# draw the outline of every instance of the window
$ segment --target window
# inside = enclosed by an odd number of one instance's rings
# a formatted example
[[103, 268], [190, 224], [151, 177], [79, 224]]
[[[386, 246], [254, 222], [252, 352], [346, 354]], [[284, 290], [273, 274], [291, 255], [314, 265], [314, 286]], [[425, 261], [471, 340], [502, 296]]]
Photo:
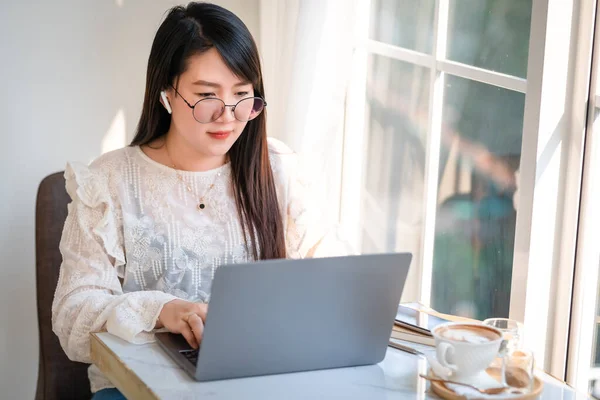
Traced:
[[[591, 229], [597, 229], [591, 225], [598, 225], [598, 215], [587, 207], [597, 208], [600, 195], [597, 179], [598, 164], [600, 160], [600, 155], [598, 151], [598, 142], [593, 136], [600, 128], [600, 104], [596, 102], [590, 115], [590, 127], [586, 158], [586, 169], [587, 183], [584, 179], [582, 209], [579, 218], [586, 218], [580, 230], [580, 235], [586, 235], [580, 246], [578, 265], [579, 272], [575, 283], [574, 320], [571, 329], [571, 341], [569, 363], [569, 374], [575, 385], [581, 391], [587, 391], [596, 398], [600, 399], [600, 283], [598, 270], [600, 266], [600, 262], [597, 239], [599, 234]], [[598, 74], [598, 59], [596, 62], [596, 74]], [[600, 56], [595, 54], [596, 59]]]
[[[372, 0], [369, 9], [368, 37], [365, 43], [364, 125], [366, 133], [362, 143], [362, 180], [358, 190], [359, 210], [357, 244], [363, 253], [410, 251], [415, 256], [405, 297], [414, 300], [432, 293], [426, 301], [439, 311], [482, 319], [492, 316], [508, 316], [511, 285], [516, 212], [513, 202], [521, 154], [529, 35], [531, 20], [531, 1], [455, 0], [447, 2], [403, 0]], [[410, 288], [421, 285], [418, 291]]]
[[[363, 253], [406, 251], [414, 255], [402, 301], [420, 301], [440, 311], [477, 318], [508, 316], [525, 322], [527, 345], [535, 350], [537, 364], [558, 377], [567, 377], [567, 357], [570, 365], [569, 384], [583, 376], [588, 387], [593, 342], [600, 340], [582, 322], [590, 320], [589, 304], [596, 305], [596, 279], [589, 281], [590, 268], [598, 268], [600, 252], [595, 250], [576, 261], [591, 228], [581, 228], [581, 221], [594, 221], [600, 232], [600, 215], [585, 204], [584, 151], [590, 153], [585, 120], [590, 84], [591, 51], [597, 0], [558, 2], [524, 0], [357, 0], [358, 36], [347, 102], [340, 219], [354, 243]], [[573, 327], [589, 333], [583, 341]], [[599, 204], [600, 195], [588, 204]], [[576, 262], [587, 265], [576, 269]]]
[[600, 215], [597, 211], [597, 205], [600, 200], [600, 186], [598, 182], [598, 172], [600, 168], [600, 144], [597, 135], [600, 130], [600, 27], [599, 22], [600, 12], [597, 8], [593, 54], [593, 69], [590, 88], [585, 161], [582, 189], [579, 236], [575, 281], [574, 285], [573, 320], [571, 325], [568, 364], [568, 379], [581, 391], [587, 391], [596, 398], [600, 399], [600, 278], [599, 274], [600, 262], [600, 253], [598, 246]]

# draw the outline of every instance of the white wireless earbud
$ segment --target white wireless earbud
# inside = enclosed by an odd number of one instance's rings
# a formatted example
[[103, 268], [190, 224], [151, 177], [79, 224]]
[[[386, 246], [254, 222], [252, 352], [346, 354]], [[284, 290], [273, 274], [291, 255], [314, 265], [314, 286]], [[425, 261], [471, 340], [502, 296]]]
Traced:
[[170, 104], [166, 95], [165, 91], [161, 91], [160, 95], [163, 102], [163, 104], [168, 113], [171, 114], [172, 112], [172, 108], [171, 110]]

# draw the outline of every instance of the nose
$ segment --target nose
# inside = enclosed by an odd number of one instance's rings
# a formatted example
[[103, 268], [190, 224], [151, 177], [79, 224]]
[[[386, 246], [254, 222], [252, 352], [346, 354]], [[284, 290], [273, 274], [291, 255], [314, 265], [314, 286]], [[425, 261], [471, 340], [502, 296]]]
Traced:
[[220, 117], [214, 122], [218, 122], [225, 123], [236, 121], [233, 108], [235, 106], [226, 105], [224, 110]]

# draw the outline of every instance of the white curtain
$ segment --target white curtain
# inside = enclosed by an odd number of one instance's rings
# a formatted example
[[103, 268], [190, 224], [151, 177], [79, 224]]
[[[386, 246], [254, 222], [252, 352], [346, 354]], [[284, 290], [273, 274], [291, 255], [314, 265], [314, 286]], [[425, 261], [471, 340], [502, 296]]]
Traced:
[[321, 214], [321, 220], [330, 224], [338, 223], [342, 169], [342, 162], [352, 162], [352, 160], [343, 160], [342, 153], [344, 137], [345, 101], [350, 74], [352, 54], [355, 45], [354, 22], [355, 13], [354, 0], [261, 0], [260, 21], [260, 49], [262, 57], [268, 107], [268, 132], [270, 136], [280, 139], [300, 155], [304, 163], [304, 172], [312, 182], [311, 196]]

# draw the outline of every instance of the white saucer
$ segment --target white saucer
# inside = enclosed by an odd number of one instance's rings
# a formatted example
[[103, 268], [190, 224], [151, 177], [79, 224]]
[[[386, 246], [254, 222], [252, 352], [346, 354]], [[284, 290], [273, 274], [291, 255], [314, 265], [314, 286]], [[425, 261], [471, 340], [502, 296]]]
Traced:
[[457, 382], [471, 385], [483, 389], [502, 387], [502, 384], [488, 374], [485, 370], [476, 375], [465, 378], [457, 378], [453, 376], [451, 370], [441, 365], [434, 354], [429, 354], [427, 359], [432, 370], [436, 375], [444, 379], [453, 380]]

